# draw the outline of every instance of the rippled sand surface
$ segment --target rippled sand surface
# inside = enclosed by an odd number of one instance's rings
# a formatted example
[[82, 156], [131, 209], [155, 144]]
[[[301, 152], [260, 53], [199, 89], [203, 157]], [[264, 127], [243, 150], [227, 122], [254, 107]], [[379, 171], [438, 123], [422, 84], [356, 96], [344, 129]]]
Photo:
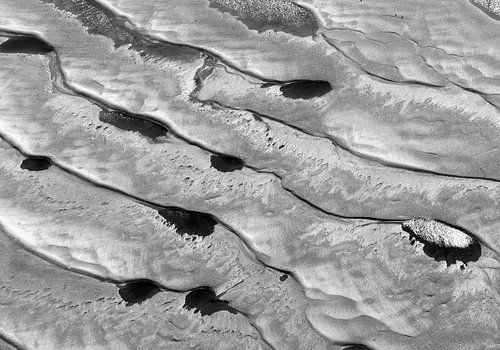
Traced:
[[497, 0], [401, 1], [377, 0], [303, 0], [1, 0], [0, 15], [0, 349], [197, 349], [500, 350], [500, 4]]

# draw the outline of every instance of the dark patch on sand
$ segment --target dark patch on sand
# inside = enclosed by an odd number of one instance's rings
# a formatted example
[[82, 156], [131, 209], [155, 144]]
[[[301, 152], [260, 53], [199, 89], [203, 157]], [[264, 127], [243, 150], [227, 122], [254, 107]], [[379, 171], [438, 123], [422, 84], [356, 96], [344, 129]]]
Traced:
[[166, 59], [187, 61], [191, 61], [201, 56], [200, 53], [193, 49], [186, 47], [148, 39], [130, 29], [127, 18], [115, 14], [109, 9], [95, 1], [75, 0], [41, 0], [44, 2], [53, 4], [60, 10], [66, 11], [76, 16], [83, 26], [87, 28], [87, 32], [91, 34], [104, 36], [112, 40], [116, 48], [127, 45], [131, 45], [131, 49], [139, 52], [144, 59]]
[[158, 139], [162, 137], [166, 137], [168, 133], [168, 129], [162, 125], [158, 123], [131, 116], [120, 112], [112, 111], [106, 112], [102, 110], [99, 114], [99, 119], [103, 122], [110, 124], [120, 129], [128, 131], [134, 131], [138, 132], [142, 135], [149, 138], [154, 141], [158, 141]]
[[259, 87], [264, 88], [268, 88], [274, 86], [279, 85], [278, 83], [268, 82], [269, 83], [264, 83]]
[[351, 344], [341, 350], [373, 350], [373, 349], [365, 345], [361, 344]]
[[287, 280], [288, 279], [288, 275], [286, 274], [284, 274], [280, 276], [279, 279], [282, 283], [283, 282]]
[[32, 171], [42, 171], [47, 170], [52, 166], [52, 162], [49, 159], [41, 157], [29, 157], [31, 158], [24, 159], [21, 164], [20, 167], [25, 170]]
[[126, 301], [128, 306], [135, 304], [139, 304], [148, 299], [149, 299], [162, 290], [158, 286], [150, 281], [144, 280], [146, 281], [137, 281], [131, 282], [119, 287], [119, 294], [124, 301]]
[[310, 99], [315, 97], [319, 97], [324, 95], [332, 90], [331, 84], [326, 81], [311, 81], [305, 80], [303, 81], [298, 81], [285, 84], [280, 87], [280, 91], [282, 92], [283, 96], [288, 98], [295, 99]]
[[89, 34], [101, 35], [110, 38], [114, 43], [115, 47], [119, 47], [141, 41], [139, 37], [133, 33], [120, 27], [125, 24], [125, 19], [117, 17], [115, 17], [113, 13], [101, 5], [93, 2], [78, 0], [42, 0], [43, 2], [52, 4], [60, 10], [68, 12], [76, 16], [77, 19], [86, 27]]
[[210, 235], [214, 232], [214, 228], [217, 223], [211, 216], [197, 212], [180, 209], [159, 209], [159, 214], [168, 222], [175, 225], [176, 232], [180, 235], [185, 234], [192, 236], [205, 237]]
[[256, 121], [263, 122], [263, 118], [259, 115], [255, 113], [252, 114], [252, 115]]
[[213, 289], [208, 287], [201, 287], [191, 291], [186, 295], [184, 307], [188, 310], [195, 310], [195, 313], [199, 312], [203, 316], [207, 316], [217, 312], [223, 311], [227, 311], [233, 314], [237, 314], [239, 311], [231, 307], [227, 301], [221, 300], [218, 299]]
[[159, 60], [166, 59], [171, 61], [188, 62], [192, 62], [197, 59], [201, 58], [201, 53], [194, 49], [179, 45], [170, 44], [165, 42], [149, 41], [141, 44], [137, 44], [132, 46], [132, 48], [140, 53], [141, 57], [148, 61], [150, 59], [155, 60]]
[[[500, 13], [498, 13], [492, 10], [491, 8], [487, 7], [484, 6], [473, 0], [469, 0], [470, 3], [474, 6], [480, 10], [489, 17], [494, 20], [500, 21]], [[487, 3], [490, 4], [490, 2]]]
[[448, 267], [458, 262], [456, 261], [461, 261], [465, 264], [472, 261], [478, 261], [482, 252], [481, 244], [475, 239], [474, 239], [472, 244], [465, 248], [447, 247], [442, 247], [430, 242], [424, 240], [418, 236], [406, 225], [402, 225], [402, 229], [409, 234], [409, 238], [412, 245], [416, 242], [423, 244], [423, 253], [437, 261], [446, 261]]
[[241, 170], [243, 167], [243, 161], [235, 157], [227, 156], [215, 155], [211, 155], [210, 158], [211, 166], [217, 170], [221, 172], [232, 172], [237, 170]]
[[0, 53], [14, 53], [37, 54], [46, 54], [53, 51], [54, 49], [51, 45], [37, 38], [28, 36], [18, 36], [10, 38], [6, 41], [0, 44]]
[[288, 0], [209, 0], [210, 6], [222, 12], [230, 14], [235, 17], [251, 30], [255, 30], [261, 33], [268, 30], [279, 31], [302, 37], [312, 36], [318, 29], [318, 24], [315, 17], [312, 12]]

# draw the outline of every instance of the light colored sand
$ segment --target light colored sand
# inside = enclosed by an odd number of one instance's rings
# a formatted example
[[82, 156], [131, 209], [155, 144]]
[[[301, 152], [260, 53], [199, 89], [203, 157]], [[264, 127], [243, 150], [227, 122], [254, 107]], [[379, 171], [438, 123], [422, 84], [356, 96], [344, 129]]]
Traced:
[[[57, 49], [58, 56], [0, 55], [0, 135], [25, 152], [48, 156], [57, 164], [48, 171], [33, 173], [20, 169], [21, 154], [3, 142], [1, 162], [0, 221], [8, 235], [43, 257], [75, 271], [118, 280], [148, 278], [171, 288], [184, 290], [203, 285], [211, 286], [243, 314], [217, 313], [217, 317], [181, 316], [182, 335], [193, 331], [191, 340], [182, 337], [182, 347], [213, 347], [221, 333], [220, 348], [273, 346], [278, 349], [341, 349], [345, 343], [363, 343], [374, 349], [494, 349], [499, 343], [498, 256], [500, 219], [498, 182], [479, 177], [498, 179], [498, 110], [478, 94], [458, 88], [454, 83], [496, 95], [497, 44], [487, 32], [495, 33], [496, 24], [488, 22], [488, 30], [478, 25], [485, 15], [469, 4], [452, 1], [445, 21], [438, 21], [439, 8], [425, 0], [395, 8], [412, 14], [410, 33], [381, 12], [388, 4], [308, 1], [324, 25], [316, 37], [299, 37], [271, 30], [261, 33], [249, 30], [240, 19], [212, 8], [202, 0], [165, 4], [157, 2], [108, 1], [135, 24], [137, 33], [116, 31], [117, 23], [78, 9], [94, 24], [104, 26], [100, 35], [91, 35], [78, 17], [36, 0], [7, 0], [0, 3], [0, 17], [4, 29], [40, 35]], [[466, 265], [434, 260], [419, 242], [412, 245], [400, 222], [413, 217], [435, 218], [470, 230], [484, 243], [481, 256]], [[64, 86], [58, 63], [71, 87], [105, 103], [163, 122], [182, 137], [156, 144], [136, 132], [121, 130], [98, 119], [101, 108]], [[133, 196], [149, 201], [209, 213], [221, 221], [212, 236], [192, 242], [181, 236], [152, 209], [137, 202]], [[65, 330], [33, 327], [24, 332], [11, 315], [0, 321], [26, 345], [39, 336], [41, 348], [83, 347], [93, 339], [86, 331], [76, 337], [72, 320], [60, 344], [48, 343]], [[330, 81], [334, 89], [324, 96], [305, 101], [283, 98], [278, 86], [262, 88], [263, 79], [321, 79]], [[197, 50], [172, 54], [172, 49], [144, 39], [149, 34], [204, 47], [222, 56], [209, 75], [196, 75], [207, 61]], [[433, 221], [411, 223], [421, 236], [446, 245], [465, 246], [471, 239]], [[209, 166], [212, 150], [240, 157], [248, 166], [239, 171], [223, 173]], [[175, 313], [144, 321], [134, 337], [168, 349], [147, 324], [177, 323]], [[136, 346], [138, 342], [106, 328], [108, 348]], [[165, 298], [162, 292], [142, 309], [146, 319]], [[224, 110], [192, 100], [192, 96], [229, 105]], [[32, 305], [30, 299], [13, 300], [13, 313]], [[182, 316], [183, 294], [173, 302]], [[123, 195], [96, 187], [92, 182], [109, 186]], [[440, 241], [428, 229], [444, 230]], [[109, 318], [129, 309], [109, 309]], [[294, 273], [283, 282], [280, 269]], [[414, 58], [421, 54], [434, 69]], [[256, 116], [244, 109], [257, 110], [269, 116]], [[44, 322], [45, 307], [34, 319]], [[483, 38], [489, 50], [472, 39]], [[401, 84], [372, 77], [375, 73]], [[469, 27], [470, 33], [448, 29]], [[398, 75], [386, 66], [397, 66]], [[422, 86], [422, 82], [446, 87]]]

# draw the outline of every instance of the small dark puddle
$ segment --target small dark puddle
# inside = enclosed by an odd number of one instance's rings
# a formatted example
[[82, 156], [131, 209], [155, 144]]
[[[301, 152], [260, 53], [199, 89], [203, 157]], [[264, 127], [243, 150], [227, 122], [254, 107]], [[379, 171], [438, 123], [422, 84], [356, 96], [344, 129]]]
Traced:
[[448, 267], [458, 262], [456, 261], [461, 261], [465, 264], [472, 261], [478, 261], [481, 255], [482, 251], [480, 243], [475, 238], [472, 244], [465, 248], [447, 247], [442, 247], [430, 242], [424, 240], [418, 236], [407, 226], [402, 226], [402, 229], [409, 234], [409, 238], [412, 245], [417, 241], [423, 244], [423, 250], [426, 255], [432, 258], [436, 261], [446, 261]]
[[131, 282], [119, 287], [119, 294], [124, 301], [126, 301], [128, 306], [135, 304], [141, 303], [146, 300], [149, 299], [162, 290], [151, 281], [138, 281], [136, 282]]
[[0, 44], [0, 53], [15, 53], [38, 54], [46, 54], [54, 50], [54, 48], [45, 42], [39, 39], [33, 37], [25, 36], [19, 36], [10, 38], [6, 41]]
[[211, 166], [217, 170], [221, 172], [230, 172], [238, 170], [241, 170], [243, 167], [243, 161], [235, 157], [215, 155], [211, 155], [210, 158]]
[[282, 282], [286, 281], [288, 279], [288, 275], [287, 274], [283, 274], [283, 275], [279, 277], [279, 280]]
[[263, 120], [261, 116], [257, 114], [254, 113], [252, 114], [253, 116], [256, 121], [263, 122]]
[[157, 212], [168, 222], [175, 225], [176, 230], [179, 235], [186, 234], [193, 236], [205, 237], [210, 235], [214, 232], [214, 228], [217, 223], [213, 218], [208, 215], [192, 211], [189, 211], [181, 209], [162, 209]]
[[231, 307], [227, 301], [217, 299], [216, 295], [213, 289], [208, 287], [200, 287], [190, 292], [186, 295], [184, 307], [188, 310], [194, 309], [195, 313], [200, 312], [202, 316], [206, 316], [221, 311], [227, 311], [233, 314], [237, 314], [239, 311]]
[[284, 97], [295, 99], [310, 99], [315, 97], [319, 97], [324, 95], [332, 90], [331, 84], [326, 81], [297, 81], [295, 82], [289, 83], [281, 86], [280, 89]]
[[23, 160], [20, 166], [22, 169], [32, 171], [43, 171], [49, 169], [52, 165], [51, 161], [45, 158], [38, 158], [32, 157]]
[[168, 132], [168, 129], [164, 127], [164, 126], [154, 122], [130, 116], [120, 112], [112, 111], [101, 111], [99, 114], [99, 119], [103, 122], [110, 124], [120, 129], [128, 131], [134, 131], [138, 132], [144, 136], [156, 141], [161, 137], [167, 136]]
[[344, 350], [371, 350], [373, 349], [365, 345], [361, 344], [353, 344], [341, 349]]

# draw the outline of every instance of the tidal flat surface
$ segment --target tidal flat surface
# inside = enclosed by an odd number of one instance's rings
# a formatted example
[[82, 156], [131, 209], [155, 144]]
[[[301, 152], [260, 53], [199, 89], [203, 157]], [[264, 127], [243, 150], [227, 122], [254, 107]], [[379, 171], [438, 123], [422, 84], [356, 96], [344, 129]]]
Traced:
[[500, 350], [500, 26], [500, 3], [495, 0], [405, 1], [293, 0], [1, 0], [0, 5], [0, 317], [0, 349], [123, 349]]

